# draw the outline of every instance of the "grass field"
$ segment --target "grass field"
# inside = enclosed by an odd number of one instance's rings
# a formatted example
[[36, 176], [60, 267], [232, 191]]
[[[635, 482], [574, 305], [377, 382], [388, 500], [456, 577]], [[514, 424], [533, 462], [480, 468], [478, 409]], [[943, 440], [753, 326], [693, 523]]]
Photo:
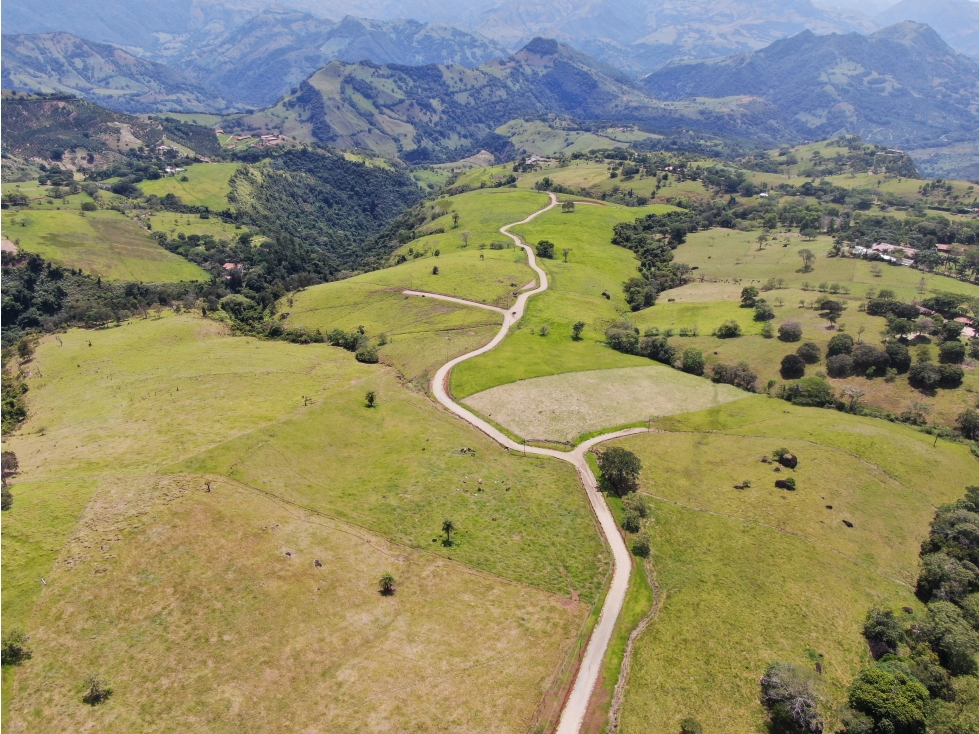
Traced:
[[586, 152], [594, 149], [623, 148], [643, 139], [659, 137], [633, 129], [620, 129], [610, 128], [597, 133], [579, 130], [562, 129], [542, 121], [512, 120], [499, 128], [494, 132], [509, 138], [517, 150], [529, 155], [534, 154], [548, 156], [561, 154], [568, 155], [575, 152]]
[[[656, 620], [637, 642], [623, 717], [623, 732], [675, 731], [684, 716], [695, 716], [708, 732], [766, 732], [762, 707], [758, 702], [758, 679], [768, 662], [782, 658], [807, 666], [821, 661], [830, 722], [854, 673], [871, 660], [859, 629], [869, 606], [918, 606], [910, 587], [917, 575], [917, 553], [936, 505], [952, 500], [975, 475], [975, 461], [964, 446], [941, 442], [934, 448], [929, 437], [902, 426], [816, 409], [795, 408], [771, 399], [754, 397], [701, 412], [658, 419], [653, 426], [668, 433], [645, 434], [615, 442], [638, 453], [644, 462], [642, 489], [654, 504], [654, 567], [665, 603]], [[796, 493], [774, 489], [772, 467], [758, 460], [783, 445], [799, 456]], [[749, 489], [733, 489], [745, 480], [752, 482]]]
[[[227, 197], [231, 190], [229, 180], [239, 166], [234, 163], [211, 163], [190, 165], [186, 170], [175, 176], [153, 180], [145, 180], [138, 185], [146, 195], [156, 195], [162, 197], [170, 193], [179, 197], [184, 204], [195, 206], [205, 206], [214, 211], [226, 210], [230, 207]], [[185, 182], [180, 180], [185, 176], [190, 180]]]
[[[135, 321], [104, 331], [69, 331], [58, 341], [43, 339], [30, 366], [29, 421], [4, 443], [20, 459], [13, 509], [3, 515], [4, 625], [23, 626], [33, 638], [34, 658], [5, 677], [5, 719], [11, 731], [68, 730], [131, 731], [149, 726], [225, 732], [246, 725], [265, 729], [328, 728], [379, 731], [509, 731], [526, 729], [600, 591], [609, 562], [574, 471], [560, 462], [511, 455], [404, 387], [387, 368], [358, 364], [342, 349], [227, 337], [221, 324], [183, 315]], [[107, 677], [116, 691], [108, 704], [93, 709], [80, 704], [82, 679], [95, 669]], [[388, 599], [375, 592], [378, 575], [390, 569], [398, 581], [398, 594]], [[452, 547], [434, 541], [446, 516], [458, 527]], [[367, 389], [376, 389], [381, 404], [369, 410], [362, 400]], [[449, 716], [441, 702], [454, 700]]]
[[[165, 232], [169, 237], [174, 237], [181, 232], [186, 235], [197, 234], [202, 236], [209, 235], [219, 240], [223, 239], [230, 240], [236, 238], [241, 234], [249, 231], [248, 226], [229, 224], [215, 217], [203, 219], [198, 215], [192, 215], [167, 212], [154, 214], [149, 217], [152, 230]], [[257, 244], [265, 238], [259, 237], [253, 237], [252, 243]]]
[[701, 410], [730, 401], [747, 397], [747, 393], [727, 385], [718, 385], [668, 367], [652, 366], [576, 372], [529, 379], [495, 387], [468, 397], [465, 403], [521, 437], [541, 441], [570, 442], [582, 435], [601, 429], [647, 420], [654, 417]]
[[[80, 268], [86, 273], [110, 280], [129, 280], [149, 282], [164, 282], [208, 279], [206, 273], [197, 266], [163, 249], [141, 227], [119, 212], [108, 210], [81, 213], [76, 202], [70, 201], [76, 208], [52, 209], [4, 210], [2, 219], [5, 237], [27, 252], [35, 253], [53, 262], [71, 268]], [[89, 198], [83, 194], [69, 200]]]
[[[810, 242], [796, 236], [776, 236], [759, 251], [757, 241], [758, 233], [719, 229], [709, 229], [691, 234], [675, 252], [675, 260], [699, 268], [695, 273], [698, 278], [757, 286], [773, 278], [782, 279], [787, 287], [800, 288], [806, 283], [816, 288], [820, 283], [847, 285], [854, 294], [864, 295], [868, 289], [890, 288], [900, 299], [909, 301], [919, 296], [918, 285], [923, 278], [926, 294], [938, 290], [956, 293], [979, 294], [979, 287], [940, 275], [928, 274], [906, 267], [881, 263], [881, 277], [874, 277], [871, 269], [872, 263], [863, 259], [826, 257], [832, 245], [831, 237], [821, 236]], [[817, 256], [811, 272], [802, 272], [801, 249], [809, 249]]]
[[[556, 259], [538, 261], [548, 272], [550, 286], [548, 291], [530, 299], [524, 317], [499, 348], [460, 365], [452, 371], [451, 384], [453, 395], [462, 398], [508, 382], [564, 372], [647, 365], [645, 360], [616, 353], [603, 346], [605, 328], [629, 310], [622, 294], [622, 283], [636, 272], [637, 261], [631, 251], [609, 244], [615, 223], [633, 219], [646, 213], [668, 211], [663, 205], [640, 208], [617, 206], [580, 205], [572, 215], [556, 209], [512, 230], [531, 244], [545, 238], [556, 244]], [[571, 326], [579, 320], [587, 323], [580, 342], [571, 340]], [[541, 337], [540, 328], [546, 324], [551, 333]], [[571, 249], [565, 264], [562, 252], [566, 247]]]

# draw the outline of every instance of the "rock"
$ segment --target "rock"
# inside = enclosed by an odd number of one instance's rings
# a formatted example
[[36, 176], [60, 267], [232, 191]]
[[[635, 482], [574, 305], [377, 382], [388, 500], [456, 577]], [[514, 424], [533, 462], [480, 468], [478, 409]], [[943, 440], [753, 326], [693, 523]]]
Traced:
[[826, 509], [832, 510], [833, 508], [833, 506], [831, 505], [825, 505]]
[[911, 607], [905, 606], [901, 608], [905, 613], [909, 614], [913, 614], [915, 612], [914, 611]]
[[789, 485], [788, 481], [783, 479], [775, 480], [775, 487], [783, 489], [789, 489]]
[[314, 566], [317, 567], [322, 567], [323, 565], [321, 561], [317, 559], [315, 560], [314, 561]]
[[774, 469], [775, 472], [779, 472], [781, 471], [781, 467], [780, 466], [776, 466]]
[[798, 460], [796, 456], [792, 454], [785, 454], [779, 459], [779, 463], [787, 468], [795, 469], [798, 463]]
[[849, 521], [844, 519], [842, 521], [845, 526], [849, 528], [853, 528], [854, 527], [853, 523]]

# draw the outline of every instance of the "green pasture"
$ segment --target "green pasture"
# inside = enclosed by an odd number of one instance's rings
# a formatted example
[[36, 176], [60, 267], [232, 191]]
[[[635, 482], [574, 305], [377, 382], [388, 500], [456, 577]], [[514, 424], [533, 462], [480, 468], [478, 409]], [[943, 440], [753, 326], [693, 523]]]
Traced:
[[[309, 705], [343, 729], [353, 725], [350, 692], [334, 686], [347, 676], [358, 680], [356, 717], [372, 706], [417, 730], [433, 729], [431, 696], [454, 699], [463, 731], [486, 731], [489, 721], [507, 721], [507, 729], [530, 727], [537, 705], [599, 593], [610, 563], [574, 470], [562, 462], [510, 454], [409, 389], [386, 367], [357, 363], [349, 352], [323, 345], [299, 345], [228, 336], [223, 325], [186, 314], [134, 320], [105, 330], [73, 330], [41, 341], [29, 370], [28, 421], [4, 443], [21, 461], [13, 487], [14, 507], [2, 516], [4, 613], [30, 633], [36, 656], [4, 681], [9, 720], [29, 729], [132, 731], [151, 719], [178, 728], [192, 715], [195, 729], [228, 722], [226, 698], [186, 694], [177, 705], [158, 680], [198, 681], [210, 691], [252, 668], [268, 671], [269, 650], [294, 650], [275, 680], [290, 681], [271, 707], [243, 699], [239, 711], [251, 721], [300, 721]], [[74, 691], [92, 669], [107, 675], [118, 693], [106, 707], [81, 707]], [[384, 696], [393, 679], [419, 680], [421, 694]], [[392, 570], [399, 590], [391, 600], [376, 594], [377, 576]], [[457, 525], [451, 547], [438, 542], [446, 516]], [[366, 391], [376, 390], [379, 406], [365, 407]], [[306, 650], [324, 675], [309, 676], [307, 656]], [[507, 690], [507, 711], [493, 708]]]
[[[959, 496], [975, 474], [975, 461], [964, 446], [938, 442], [907, 427], [820, 409], [797, 408], [769, 398], [753, 397], [701, 412], [658, 419], [652, 423], [661, 431], [615, 442], [639, 454], [644, 464], [641, 490], [653, 501], [653, 564], [665, 604], [654, 622], [637, 642], [623, 716], [623, 732], [670, 731], [687, 715], [698, 719], [707, 730], [722, 732], [765, 731], [764, 711], [758, 701], [757, 680], [768, 662], [781, 658], [809, 667], [820, 661], [831, 726], [852, 676], [871, 659], [860, 631], [863, 618], [872, 605], [918, 607], [911, 588], [919, 568], [917, 554], [936, 506]], [[784, 446], [800, 457], [797, 470], [778, 473], [759, 459]], [[788, 474], [798, 481], [795, 493], [777, 489], [773, 481]], [[751, 487], [734, 489], [747, 479]]]
[[[188, 167], [174, 176], [152, 180], [145, 180], [139, 184], [139, 188], [147, 195], [155, 195], [161, 197], [171, 193], [179, 197], [184, 204], [195, 206], [205, 206], [215, 211], [227, 210], [230, 206], [227, 197], [231, 190], [229, 180], [239, 166], [235, 163], [200, 163]], [[188, 181], [182, 181], [182, 177], [188, 177]]]
[[[229, 240], [237, 238], [241, 234], [249, 231], [247, 226], [231, 224], [213, 216], [203, 219], [197, 214], [184, 214], [168, 212], [160, 212], [150, 215], [149, 220], [153, 232], [162, 231], [170, 237], [175, 237], [180, 233], [187, 235], [196, 234], [202, 236], [209, 235], [218, 240], [224, 239]], [[263, 238], [259, 236], [252, 240], [253, 244], [258, 244]]]
[[[658, 205], [642, 208], [630, 208], [614, 205], [602, 206], [581, 204], [570, 214], [556, 208], [513, 230], [531, 244], [545, 238], [556, 245], [555, 260], [537, 260], [547, 271], [550, 283], [549, 290], [530, 299], [524, 317], [497, 349], [461, 364], [452, 371], [451, 382], [453, 394], [460, 398], [512, 381], [571, 371], [636, 366], [643, 364], [644, 360], [613, 352], [602, 345], [605, 328], [629, 311], [622, 292], [622, 283], [635, 274], [637, 262], [632, 252], [610, 244], [613, 225], [648, 213], [668, 211], [669, 207]], [[587, 324], [580, 342], [571, 340], [571, 326], [579, 320]], [[567, 264], [562, 253], [565, 248], [570, 249]], [[545, 337], [540, 331], [545, 324], [549, 332]]]
[[[759, 251], [758, 233], [714, 228], [693, 233], [675, 250], [675, 261], [696, 267], [695, 276], [699, 279], [758, 286], [771, 279], [781, 279], [786, 287], [800, 288], [807, 284], [814, 288], [823, 283], [845, 285], [855, 294], [864, 295], [869, 288], [893, 290], [898, 298], [909, 301], [919, 296], [919, 286], [923, 279], [925, 292], [944, 291], [959, 293], [979, 294], [979, 287], [954, 279], [901, 266], [879, 263], [881, 277], [873, 275], [873, 262], [855, 258], [827, 257], [832, 245], [832, 238], [823, 235], [810, 242], [798, 236], [773, 235]], [[811, 272], [804, 272], [802, 259], [798, 252], [806, 248], [817, 255]]]
[[[35, 253], [51, 261], [69, 268], [80, 268], [86, 273], [112, 280], [125, 280], [151, 282], [166, 282], [208, 279], [206, 273], [197, 266], [165, 250], [142, 228], [120, 212], [108, 210], [82, 212], [78, 209], [38, 209], [34, 207], [22, 210], [3, 210], [2, 217], [4, 236], [25, 251]], [[82, 198], [88, 200], [86, 194], [68, 199]]]

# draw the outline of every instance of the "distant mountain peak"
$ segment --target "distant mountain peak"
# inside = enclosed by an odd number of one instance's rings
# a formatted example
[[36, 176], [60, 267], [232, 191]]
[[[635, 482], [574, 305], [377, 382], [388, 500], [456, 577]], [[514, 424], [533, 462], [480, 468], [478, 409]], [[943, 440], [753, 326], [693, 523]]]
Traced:
[[555, 56], [559, 54], [560, 49], [560, 45], [555, 39], [549, 38], [538, 37], [534, 38], [529, 42], [517, 53], [518, 57], [520, 53], [531, 54], [542, 57]]

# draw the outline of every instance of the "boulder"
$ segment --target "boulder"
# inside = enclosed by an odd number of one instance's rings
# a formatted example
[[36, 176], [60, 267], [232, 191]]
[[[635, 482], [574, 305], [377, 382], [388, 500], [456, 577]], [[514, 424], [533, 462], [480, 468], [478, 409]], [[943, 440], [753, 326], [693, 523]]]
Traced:
[[785, 454], [779, 459], [779, 463], [784, 467], [794, 469], [798, 465], [798, 460], [796, 456], [792, 454]]

